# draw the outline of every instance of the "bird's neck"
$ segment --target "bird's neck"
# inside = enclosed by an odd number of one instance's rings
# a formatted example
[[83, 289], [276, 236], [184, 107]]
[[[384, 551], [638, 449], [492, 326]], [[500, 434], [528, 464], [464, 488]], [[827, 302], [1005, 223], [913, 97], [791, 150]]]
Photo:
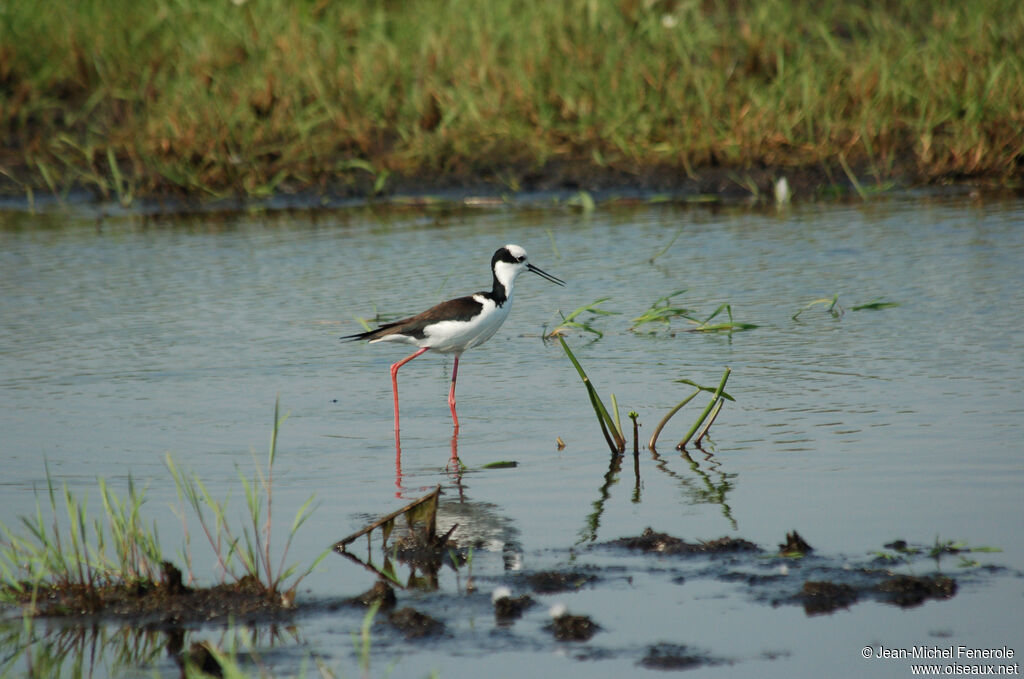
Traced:
[[492, 290], [489, 296], [499, 307], [503, 306], [506, 302], [511, 300], [513, 289], [513, 279], [503, 283], [495, 273], [493, 279]]

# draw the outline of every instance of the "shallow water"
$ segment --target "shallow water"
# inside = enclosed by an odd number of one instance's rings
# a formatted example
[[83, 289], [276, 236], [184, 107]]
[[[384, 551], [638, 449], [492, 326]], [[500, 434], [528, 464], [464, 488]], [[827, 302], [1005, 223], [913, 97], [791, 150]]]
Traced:
[[[0, 426], [4, 524], [33, 512], [47, 473], [98, 505], [97, 476], [123, 491], [129, 474], [147, 486], [148, 504], [168, 554], [180, 550], [182, 531], [165, 454], [200, 475], [217, 498], [231, 494], [241, 515], [238, 474], [265, 457], [276, 397], [290, 416], [281, 429], [273, 500], [283, 536], [298, 506], [315, 494], [317, 510], [298, 535], [290, 556], [303, 564], [371, 519], [443, 484], [442, 522], [459, 522], [455, 539], [488, 541], [472, 560], [478, 593], [465, 593], [466, 575], [444, 571], [438, 592], [399, 592], [399, 600], [441, 618], [449, 630], [443, 640], [408, 644], [385, 626], [376, 627], [370, 674], [408, 677], [480, 674], [620, 676], [636, 672], [645, 648], [659, 642], [684, 645], [717, 660], [696, 672], [723, 675], [748, 666], [762, 676], [907, 676], [908, 661], [860, 659], [864, 645], [1007, 645], [1023, 653], [1024, 467], [1024, 342], [1018, 328], [1024, 288], [1024, 203], [907, 195], [854, 205], [797, 205], [784, 211], [662, 206], [606, 209], [586, 214], [555, 209], [335, 211], [148, 219], [70, 211], [0, 214]], [[799, 606], [771, 606], [737, 584], [700, 575], [708, 563], [623, 554], [591, 546], [649, 527], [690, 540], [739, 535], [771, 551], [794, 528], [827, 558], [861, 563], [896, 537], [927, 545], [940, 538], [1003, 550], [970, 557], [1006, 568], [986, 578], [947, 559], [938, 568], [963, 581], [957, 597], [905, 610], [868, 601], [827, 616], [807, 616]], [[489, 254], [506, 241], [524, 245], [535, 264], [570, 283], [562, 289], [529, 274], [518, 279], [514, 309], [498, 336], [460, 361], [458, 454], [468, 470], [460, 477], [445, 470], [453, 446], [446, 399], [451, 359], [427, 354], [401, 369], [402, 459], [396, 464], [387, 366], [410, 351], [406, 347], [338, 343], [337, 336], [360, 330], [354, 317], [398, 316], [489, 285]], [[603, 338], [571, 333], [567, 338], [603, 396], [615, 392], [623, 412], [639, 411], [642, 439], [689, 390], [678, 378], [715, 385], [727, 365], [733, 397], [712, 429], [711, 458], [695, 453], [693, 466], [671, 449], [707, 399], [697, 398], [662, 433], [659, 462], [641, 449], [637, 476], [631, 455], [608, 485], [609, 455], [578, 377], [557, 343], [539, 339], [565, 313], [601, 297], [616, 315], [593, 319]], [[266, 663], [288, 677], [312, 653], [342, 677], [361, 674], [352, 643], [362, 613], [315, 611], [299, 618], [297, 640], [260, 641]], [[543, 604], [509, 630], [494, 626], [488, 591], [518, 571], [601, 567], [603, 585], [539, 598]], [[683, 332], [685, 320], [651, 334], [629, 332], [630, 322], [657, 298], [683, 288], [675, 302], [705, 316], [727, 301], [736, 320], [760, 326], [731, 336]], [[372, 576], [341, 557], [329, 556], [303, 584], [300, 599], [313, 602], [357, 594], [372, 585]], [[543, 629], [546, 606], [558, 601], [593, 617], [604, 630], [585, 644], [555, 643]], [[837, 294], [847, 313], [835, 319], [819, 305], [791, 318], [807, 302]], [[212, 558], [193, 535], [196, 575], [212, 579]], [[851, 307], [880, 298], [900, 306], [857, 312]], [[483, 464], [507, 460], [516, 468], [481, 470]], [[666, 253], [649, 261], [681, 228], [683, 233]], [[169, 675], [174, 666], [158, 653], [155, 667]], [[789, 573], [802, 583], [800, 562]]]

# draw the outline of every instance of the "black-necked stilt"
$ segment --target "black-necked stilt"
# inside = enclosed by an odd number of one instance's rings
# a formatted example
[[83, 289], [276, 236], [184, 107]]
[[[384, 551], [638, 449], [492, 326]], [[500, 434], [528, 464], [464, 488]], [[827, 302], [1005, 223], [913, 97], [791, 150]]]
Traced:
[[400, 342], [421, 347], [411, 355], [391, 365], [390, 369], [394, 396], [394, 419], [396, 433], [399, 428], [399, 413], [397, 372], [405, 364], [428, 350], [455, 355], [448, 401], [456, 431], [459, 425], [455, 407], [455, 388], [460, 355], [466, 350], [481, 344], [493, 336], [508, 316], [512, 300], [514, 281], [523, 272], [529, 270], [558, 285], [564, 285], [564, 281], [543, 271], [529, 263], [526, 251], [518, 245], [509, 244], [495, 251], [491, 261], [493, 280], [492, 289], [443, 302], [415, 316], [382, 325], [373, 330], [339, 338], [346, 341], [367, 339], [370, 343], [383, 342]]

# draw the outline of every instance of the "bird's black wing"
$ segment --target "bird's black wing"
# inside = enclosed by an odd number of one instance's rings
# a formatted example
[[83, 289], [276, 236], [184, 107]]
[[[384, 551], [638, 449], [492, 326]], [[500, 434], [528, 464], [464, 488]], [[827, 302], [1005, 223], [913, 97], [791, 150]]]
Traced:
[[419, 339], [425, 337], [425, 328], [430, 325], [444, 320], [467, 321], [480, 314], [484, 306], [471, 295], [444, 301], [415, 316], [383, 324], [369, 331], [341, 337], [341, 341], [373, 340], [392, 334], [401, 334], [411, 336]]

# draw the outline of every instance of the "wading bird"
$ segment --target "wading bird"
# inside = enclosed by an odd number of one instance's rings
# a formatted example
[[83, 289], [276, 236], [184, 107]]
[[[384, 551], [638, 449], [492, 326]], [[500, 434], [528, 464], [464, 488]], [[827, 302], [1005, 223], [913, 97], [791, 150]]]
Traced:
[[514, 282], [521, 273], [528, 270], [558, 285], [565, 285], [564, 281], [543, 271], [529, 263], [526, 251], [518, 245], [508, 244], [495, 252], [491, 260], [493, 281], [491, 290], [445, 301], [415, 316], [385, 324], [366, 332], [340, 337], [344, 341], [367, 340], [371, 343], [384, 342], [399, 342], [420, 347], [413, 354], [391, 365], [390, 369], [394, 398], [394, 422], [396, 434], [399, 429], [399, 409], [397, 375], [399, 369], [405, 364], [429, 350], [445, 354], [455, 354], [448, 400], [455, 429], [460, 428], [455, 405], [455, 389], [460, 356], [466, 350], [479, 345], [491, 338], [507, 318], [512, 302]]

